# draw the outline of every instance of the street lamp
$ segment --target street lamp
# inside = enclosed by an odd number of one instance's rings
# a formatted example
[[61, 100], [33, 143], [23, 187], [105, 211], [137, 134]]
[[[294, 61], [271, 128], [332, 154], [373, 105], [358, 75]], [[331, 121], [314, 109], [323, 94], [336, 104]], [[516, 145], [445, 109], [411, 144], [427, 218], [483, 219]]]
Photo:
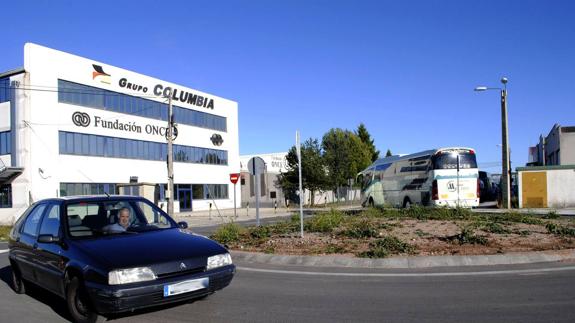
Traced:
[[511, 208], [510, 187], [510, 171], [509, 154], [508, 131], [508, 121], [507, 104], [506, 100], [507, 94], [506, 86], [508, 79], [504, 77], [500, 80], [504, 88], [494, 87], [490, 87], [480, 86], [475, 88], [475, 91], [499, 90], [501, 95], [501, 111], [502, 133], [502, 176], [501, 183], [502, 189], [503, 207], [509, 209]]

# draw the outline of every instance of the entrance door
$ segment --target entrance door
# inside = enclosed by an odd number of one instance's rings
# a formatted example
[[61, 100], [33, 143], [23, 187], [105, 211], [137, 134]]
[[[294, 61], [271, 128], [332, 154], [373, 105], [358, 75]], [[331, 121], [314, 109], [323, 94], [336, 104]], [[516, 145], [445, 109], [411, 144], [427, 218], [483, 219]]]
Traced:
[[178, 198], [180, 205], [180, 211], [191, 211], [192, 209], [192, 199], [191, 188], [178, 188]]

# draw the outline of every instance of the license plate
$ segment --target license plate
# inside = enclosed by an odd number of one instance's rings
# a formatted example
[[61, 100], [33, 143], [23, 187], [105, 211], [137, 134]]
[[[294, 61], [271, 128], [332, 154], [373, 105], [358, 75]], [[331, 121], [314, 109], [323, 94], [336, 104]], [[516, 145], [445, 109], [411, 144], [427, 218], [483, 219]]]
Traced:
[[177, 283], [164, 286], [164, 297], [166, 297], [180, 294], [194, 291], [206, 288], [209, 286], [209, 278], [206, 278], [184, 281]]

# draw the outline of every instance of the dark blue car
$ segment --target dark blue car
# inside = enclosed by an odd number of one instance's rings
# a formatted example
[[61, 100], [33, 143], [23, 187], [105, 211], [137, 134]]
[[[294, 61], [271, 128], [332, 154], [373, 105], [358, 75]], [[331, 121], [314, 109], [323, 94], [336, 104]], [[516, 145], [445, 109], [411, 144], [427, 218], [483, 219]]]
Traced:
[[25, 293], [26, 283], [34, 283], [62, 297], [66, 300], [72, 318], [78, 322], [94, 322], [103, 314], [124, 312], [151, 306], [204, 297], [227, 286], [231, 281], [235, 272], [235, 267], [227, 250], [216, 242], [186, 230], [186, 222], [177, 223], [164, 212], [146, 199], [127, 196], [82, 196], [42, 200], [32, 205], [16, 223], [10, 235], [9, 255], [13, 276], [13, 288], [18, 293]]

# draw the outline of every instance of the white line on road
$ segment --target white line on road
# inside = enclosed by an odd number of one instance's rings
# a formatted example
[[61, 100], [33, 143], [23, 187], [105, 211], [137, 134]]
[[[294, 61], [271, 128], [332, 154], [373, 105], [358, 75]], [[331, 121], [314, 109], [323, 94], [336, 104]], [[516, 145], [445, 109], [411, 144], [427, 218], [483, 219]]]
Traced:
[[262, 269], [246, 267], [237, 267], [238, 270], [245, 271], [267, 273], [304, 275], [317, 276], [336, 276], [359, 277], [421, 277], [454, 276], [474, 276], [491, 275], [514, 274], [528, 274], [550, 272], [555, 272], [575, 270], [575, 266], [570, 266], [566, 267], [533, 269], [509, 270], [491, 271], [467, 272], [453, 272], [431, 273], [352, 273], [330, 272], [318, 272], [298, 271], [282, 270]]
[[0, 254], [5, 253], [9, 251], [8, 249], [2, 249], [4, 250], [0, 250]]

